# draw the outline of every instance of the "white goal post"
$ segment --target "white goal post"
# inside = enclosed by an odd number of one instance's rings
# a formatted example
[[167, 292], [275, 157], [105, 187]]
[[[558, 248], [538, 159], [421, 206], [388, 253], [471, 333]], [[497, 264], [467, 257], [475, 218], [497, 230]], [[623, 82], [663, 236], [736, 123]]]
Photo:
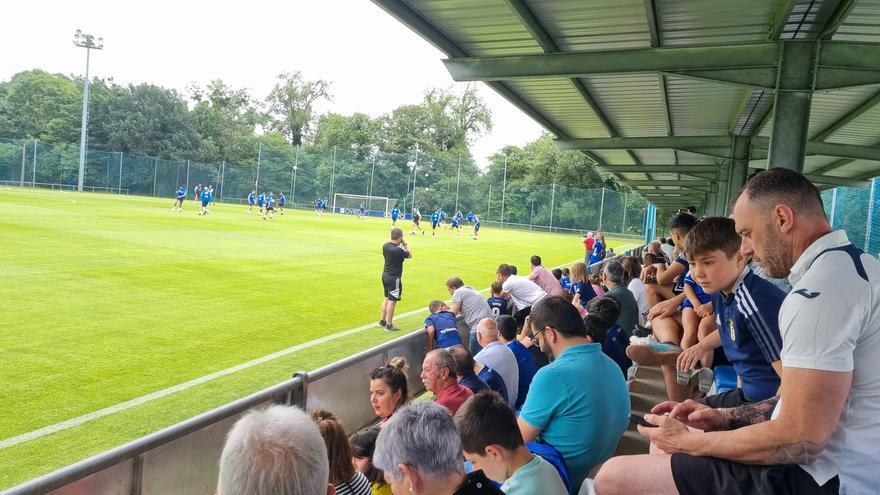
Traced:
[[355, 214], [359, 209], [362, 202], [368, 213], [372, 211], [378, 212], [382, 212], [385, 216], [389, 215], [395, 203], [395, 199], [386, 197], [361, 195], [341, 193], [334, 193], [332, 208], [334, 213], [342, 213]]

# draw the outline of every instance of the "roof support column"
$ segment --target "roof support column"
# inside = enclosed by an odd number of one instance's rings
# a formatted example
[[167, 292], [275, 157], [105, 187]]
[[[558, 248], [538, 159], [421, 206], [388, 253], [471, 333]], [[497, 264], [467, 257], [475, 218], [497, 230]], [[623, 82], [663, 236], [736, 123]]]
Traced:
[[751, 144], [751, 138], [747, 136], [735, 136], [733, 145], [732, 160], [729, 171], [725, 207], [729, 207], [735, 196], [745, 183], [748, 171], [748, 167]]
[[783, 42], [782, 43], [773, 109], [774, 129], [770, 140], [768, 162], [770, 167], [781, 167], [803, 172], [805, 154], [808, 137], [808, 127], [817, 56], [818, 44], [798, 42]]
[[722, 216], [726, 215], [728, 194], [729, 174], [730, 166], [727, 166], [719, 175], [717, 180], [716, 195], [716, 216]]

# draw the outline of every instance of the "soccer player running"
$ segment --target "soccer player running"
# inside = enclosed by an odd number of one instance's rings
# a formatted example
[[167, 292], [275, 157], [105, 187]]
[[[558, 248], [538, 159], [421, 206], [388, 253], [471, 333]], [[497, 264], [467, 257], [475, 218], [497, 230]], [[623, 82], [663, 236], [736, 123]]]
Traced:
[[209, 213], [207, 208], [210, 203], [212, 199], [212, 196], [209, 189], [206, 187], [202, 189], [200, 194], [201, 198], [201, 211], [197, 214], [202, 215], [206, 215]]
[[457, 236], [460, 237], [461, 235], [461, 228], [460, 224], [461, 220], [457, 215], [453, 215], [451, 222], [451, 228], [457, 232]]
[[284, 213], [284, 207], [286, 200], [285, 196], [284, 196], [283, 192], [279, 192], [279, 197], [277, 201], [278, 209], [279, 212], [282, 216]]
[[253, 208], [256, 203], [256, 195], [255, 190], [252, 190], [249, 194], [247, 198], [248, 204], [248, 210], [247, 212], [249, 215], [252, 214]]
[[360, 204], [357, 215], [358, 215], [358, 219], [360, 219], [366, 216], [366, 206], [365, 202], [362, 201]]
[[432, 230], [432, 237], [436, 237], [436, 229], [441, 220], [441, 213], [439, 207], [435, 207], [434, 211], [431, 216]]
[[172, 207], [172, 211], [182, 212], [183, 202], [185, 199], [187, 192], [187, 188], [185, 185], [181, 185], [179, 189], [176, 192], [175, 198], [176, 198], [174, 203]]
[[264, 212], [265, 193], [259, 193], [257, 197], [257, 204], [259, 208], [259, 215], [262, 216]]
[[414, 207], [412, 210], [412, 221], [413, 223], [412, 227], [411, 234], [414, 235], [417, 228], [424, 236], [425, 232], [424, 229], [420, 226], [421, 216], [419, 207]]
[[198, 203], [200, 201], [201, 197], [202, 187], [200, 183], [195, 186], [194, 191], [194, 203]]
[[379, 325], [390, 331], [397, 331], [400, 329], [393, 325], [393, 319], [396, 302], [401, 300], [402, 290], [401, 282], [403, 262], [412, 256], [407, 244], [403, 238], [404, 232], [398, 228], [392, 228], [390, 236], [391, 240], [383, 245], [384, 267], [381, 277], [385, 296], [382, 306], [382, 313]]
[[473, 226], [475, 216], [472, 211], [469, 211], [466, 216], [466, 218], [470, 226]]
[[479, 233], [480, 227], [480, 220], [478, 216], [474, 215], [473, 237], [474, 240], [478, 240]]
[[400, 213], [400, 208], [398, 204], [395, 204], [393, 208], [390, 213], [391, 214], [392, 224], [392, 229], [396, 228], [396, 223], [399, 217]]
[[273, 219], [275, 210], [274, 205], [275, 201], [272, 190], [265, 197], [264, 203], [265, 205], [265, 212], [262, 217], [265, 220], [268, 216], [269, 221]]

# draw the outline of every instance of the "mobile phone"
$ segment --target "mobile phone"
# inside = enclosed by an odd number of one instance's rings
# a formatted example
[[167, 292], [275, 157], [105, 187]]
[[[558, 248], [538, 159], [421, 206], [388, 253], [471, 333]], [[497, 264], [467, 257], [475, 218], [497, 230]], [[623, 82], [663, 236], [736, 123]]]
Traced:
[[629, 417], [629, 421], [634, 424], [639, 425], [646, 427], [653, 428], [658, 426], [648, 422], [642, 417], [631, 413]]

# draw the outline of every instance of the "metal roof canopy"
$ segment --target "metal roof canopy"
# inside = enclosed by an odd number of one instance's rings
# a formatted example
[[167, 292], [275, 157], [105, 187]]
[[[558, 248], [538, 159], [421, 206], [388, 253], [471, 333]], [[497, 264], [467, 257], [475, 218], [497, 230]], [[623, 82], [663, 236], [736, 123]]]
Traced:
[[733, 2], [626, 0], [372, 0], [447, 55], [446, 66], [455, 81], [483, 81], [555, 135], [560, 148], [578, 150], [657, 205], [686, 205], [698, 199], [708, 214], [724, 214], [731, 195], [741, 186], [750, 169], [779, 166], [800, 170], [821, 187], [863, 185], [866, 178], [880, 174], [880, 16], [880, 0], [740, 0]]

